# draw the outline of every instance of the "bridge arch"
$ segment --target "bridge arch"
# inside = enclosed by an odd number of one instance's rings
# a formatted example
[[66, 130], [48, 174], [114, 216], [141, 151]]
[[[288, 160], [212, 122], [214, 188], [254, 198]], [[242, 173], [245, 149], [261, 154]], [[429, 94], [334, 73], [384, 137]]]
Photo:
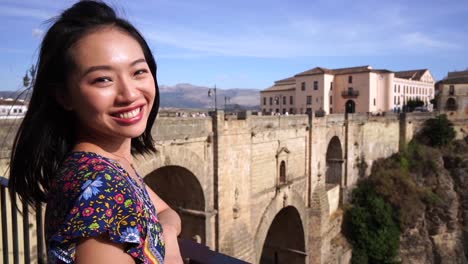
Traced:
[[[276, 263], [305, 263], [307, 256], [301, 253], [307, 252], [307, 229], [305, 228], [307, 223], [305, 203], [301, 196], [292, 190], [284, 190], [278, 192], [273, 200], [269, 204], [264, 211], [257, 229], [256, 228], [254, 243], [257, 254], [255, 263], [275, 263], [273, 262], [266, 262], [273, 258], [274, 262], [275, 250], [283, 252], [283, 254], [277, 253], [277, 257], [281, 260]], [[296, 262], [280, 262], [285, 256], [285, 251], [293, 255], [297, 255], [298, 259]], [[270, 248], [263, 253], [265, 245]], [[285, 240], [285, 237], [290, 237], [292, 240]], [[294, 234], [290, 234], [287, 232], [293, 232]], [[282, 249], [293, 249], [291, 250], [284, 250]], [[282, 239], [283, 241], [278, 241]]]
[[146, 184], [156, 192], [168, 205], [179, 213], [182, 221], [182, 230], [180, 235], [182, 238], [194, 240], [203, 244], [206, 244], [206, 226], [205, 203], [205, 196], [201, 184], [192, 172], [183, 167], [177, 166], [163, 166], [148, 174], [144, 179]]
[[145, 182], [166, 202], [179, 213], [182, 221], [182, 228], [181, 237], [198, 241], [209, 246], [213, 246], [214, 242], [212, 234], [212, 227], [210, 222], [213, 215], [212, 204], [212, 190], [206, 186], [212, 186], [211, 178], [208, 171], [203, 164], [208, 163], [195, 153], [184, 147], [178, 146], [160, 146], [156, 155], [139, 157], [136, 159], [138, 170], [144, 177]]
[[326, 157], [326, 169], [325, 180], [326, 184], [338, 185], [342, 186], [343, 169], [343, 163], [344, 161], [343, 156], [343, 152], [341, 142], [338, 136], [333, 136], [330, 141], [327, 148]]

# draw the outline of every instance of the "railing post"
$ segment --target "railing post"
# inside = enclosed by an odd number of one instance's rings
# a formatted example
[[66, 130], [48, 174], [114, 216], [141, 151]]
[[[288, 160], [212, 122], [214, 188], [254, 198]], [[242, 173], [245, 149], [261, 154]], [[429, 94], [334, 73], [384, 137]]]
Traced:
[[2, 237], [3, 257], [3, 263], [9, 263], [9, 252], [8, 243], [7, 216], [6, 195], [6, 187], [2, 185], [0, 188], [1, 188], [1, 210], [2, 230]]
[[24, 201], [22, 202], [23, 218], [23, 228], [24, 248], [24, 263], [30, 263], [30, 249], [29, 230], [29, 217], [28, 204]]
[[37, 234], [36, 239], [37, 237], [37, 253], [38, 263], [40, 264], [45, 263], [44, 254], [43, 256], [44, 250], [44, 235], [43, 230], [42, 209], [42, 205], [43, 204], [39, 203], [36, 206], [36, 216]]
[[15, 194], [15, 199], [12, 199], [11, 202], [12, 225], [12, 229], [13, 239], [13, 252], [14, 264], [18, 264], [19, 262], [19, 255], [18, 236], [17, 238], [18, 230], [18, 222], [17, 224], [18, 219], [17, 214], [18, 210], [16, 200], [16, 196]]

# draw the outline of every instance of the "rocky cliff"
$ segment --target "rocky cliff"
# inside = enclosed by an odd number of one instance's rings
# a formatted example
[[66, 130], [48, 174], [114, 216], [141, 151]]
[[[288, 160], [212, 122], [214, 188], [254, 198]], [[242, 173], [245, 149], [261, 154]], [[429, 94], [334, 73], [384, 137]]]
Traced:
[[402, 263], [409, 263], [413, 264], [428, 263], [467, 264], [468, 255], [468, 145], [466, 141], [457, 141], [452, 146], [439, 150], [424, 147], [425, 149], [418, 154], [421, 160], [432, 159], [433, 168], [422, 168], [418, 170], [411, 170], [410, 175], [416, 184], [425, 189], [430, 193], [423, 201], [420, 207], [411, 213], [411, 222], [404, 223], [400, 243], [400, 256]]

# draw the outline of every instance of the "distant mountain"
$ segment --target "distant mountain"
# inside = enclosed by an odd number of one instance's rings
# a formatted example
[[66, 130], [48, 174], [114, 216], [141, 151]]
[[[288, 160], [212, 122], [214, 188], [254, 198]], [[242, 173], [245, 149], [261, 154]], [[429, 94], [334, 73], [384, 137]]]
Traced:
[[[172, 86], [160, 85], [160, 94], [161, 107], [192, 108], [214, 108], [214, 94], [212, 90], [212, 97], [208, 96], [209, 87], [197, 86], [183, 83]], [[260, 90], [254, 89], [242, 89], [238, 88], [234, 89], [223, 89], [217, 88], [217, 104], [218, 108], [224, 108], [225, 102], [229, 109], [229, 106], [238, 105], [244, 108], [249, 109], [259, 108], [260, 100]]]
[[[198, 108], [203, 109], [214, 108], [214, 92], [210, 98], [208, 94], [210, 87], [197, 86], [185, 83], [181, 83], [174, 86], [160, 85], [160, 106], [168, 108]], [[239, 88], [231, 89], [223, 89], [217, 88], [217, 105], [219, 109], [223, 109], [226, 101], [227, 108], [259, 109], [260, 99], [260, 90], [254, 89], [243, 89]], [[13, 98], [28, 99], [25, 92], [20, 96], [21, 91], [0, 91], [0, 98]]]
[[20, 99], [25, 100], [30, 98], [30, 92], [25, 90], [21, 90], [19, 91], [0, 91], [0, 98], [2, 98], [7, 99], [5, 98]]

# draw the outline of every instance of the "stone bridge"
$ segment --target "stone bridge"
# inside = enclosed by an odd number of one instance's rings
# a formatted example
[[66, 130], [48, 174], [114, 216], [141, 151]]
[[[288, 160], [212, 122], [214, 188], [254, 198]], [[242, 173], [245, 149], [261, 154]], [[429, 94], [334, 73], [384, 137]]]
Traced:
[[[182, 216], [183, 228], [181, 236], [198, 241], [217, 251], [253, 263], [347, 263], [351, 255], [350, 246], [341, 234], [342, 211], [341, 206], [348, 198], [351, 190], [359, 178], [367, 176], [374, 160], [389, 156], [399, 150], [413, 135], [431, 114], [374, 117], [360, 114], [341, 115], [335, 114], [318, 118], [305, 115], [275, 116], [256, 116], [247, 112], [234, 117], [225, 115], [223, 111], [212, 112], [212, 117], [201, 118], [159, 117], [153, 130], [156, 141], [157, 155], [137, 157], [137, 168], [148, 184]], [[0, 135], [11, 140], [11, 123], [2, 123]], [[7, 160], [1, 159], [0, 174], [7, 170]], [[8, 144], [3, 144], [3, 158], [8, 151]], [[466, 125], [457, 128], [466, 131]]]

